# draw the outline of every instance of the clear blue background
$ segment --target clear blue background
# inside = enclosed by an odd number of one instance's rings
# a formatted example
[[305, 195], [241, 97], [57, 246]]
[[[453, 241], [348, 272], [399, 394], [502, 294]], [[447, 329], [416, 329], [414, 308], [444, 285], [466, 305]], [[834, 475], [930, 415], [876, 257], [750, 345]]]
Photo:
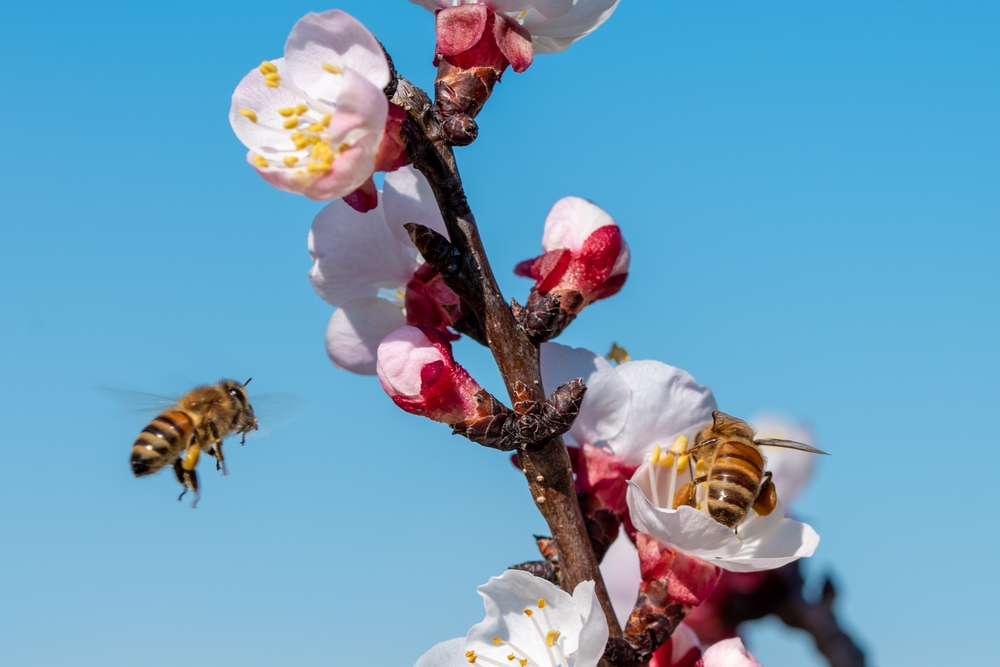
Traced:
[[[271, 189], [248, 167], [226, 120], [232, 88], [259, 61], [278, 56], [295, 19], [326, 4], [242, 2], [30, 2], [6, 6], [0, 32], [5, 57], [0, 109], [0, 419], [0, 662], [6, 665], [409, 665], [434, 642], [465, 633], [483, 611], [473, 588], [508, 565], [535, 557], [531, 533], [546, 530], [507, 457], [449, 436], [445, 427], [396, 411], [373, 380], [336, 371], [325, 358], [322, 335], [331, 310], [307, 284], [306, 230], [321, 205]], [[714, 389], [723, 409], [739, 416], [773, 408], [813, 424], [826, 458], [797, 508], [823, 535], [810, 574], [834, 573], [840, 586], [838, 613], [878, 665], [984, 664], [993, 653], [998, 588], [996, 508], [998, 371], [998, 214], [1000, 210], [1000, 9], [992, 2], [661, 3], [626, 1], [604, 27], [559, 56], [541, 56], [523, 76], [508, 73], [481, 117], [481, 139], [458, 154], [470, 197], [506, 295], [523, 297], [529, 285], [509, 273], [515, 262], [537, 254], [543, 216], [557, 198], [572, 194], [592, 198], [618, 219], [633, 250], [632, 273], [622, 295], [587, 310], [561, 341], [603, 352], [616, 340], [638, 358], [656, 358], [685, 368]], [[174, 500], [178, 487], [168, 474], [136, 481], [128, 470], [127, 451], [146, 418], [123, 411], [97, 389], [110, 386], [171, 394], [225, 376], [253, 377], [255, 392], [293, 391], [309, 402], [302, 417], [266, 438], [228, 447], [230, 477], [203, 472], [203, 501], [197, 512]], [[384, 41], [402, 73], [426, 88], [432, 82], [432, 15], [402, 0], [342, 3]], [[768, 667], [817, 664], [807, 639], [767, 622], [750, 631], [751, 647]], [[456, 352], [478, 378], [500, 391], [488, 353], [464, 342]]]

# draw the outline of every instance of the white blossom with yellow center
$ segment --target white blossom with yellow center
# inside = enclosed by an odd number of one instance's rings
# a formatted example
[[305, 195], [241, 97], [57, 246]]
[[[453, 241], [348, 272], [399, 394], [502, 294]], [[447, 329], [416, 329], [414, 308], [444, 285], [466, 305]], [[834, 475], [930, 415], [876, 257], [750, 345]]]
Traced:
[[596, 667], [602, 656], [608, 637], [608, 625], [596, 595], [593, 581], [581, 582], [571, 595], [545, 580], [519, 570], [509, 570], [476, 589], [484, 599], [486, 619], [471, 628], [467, 636], [438, 644], [417, 661], [416, 667], [466, 667], [470, 664], [494, 667]]
[[360, 22], [342, 11], [332, 10], [320, 14], [310, 13], [297, 22], [285, 45], [284, 58], [264, 62], [244, 77], [234, 92], [229, 120], [238, 138], [250, 149], [247, 159], [267, 181], [281, 189], [324, 201], [349, 194], [371, 178], [389, 107], [383, 89], [390, 80], [389, 66], [376, 39]]

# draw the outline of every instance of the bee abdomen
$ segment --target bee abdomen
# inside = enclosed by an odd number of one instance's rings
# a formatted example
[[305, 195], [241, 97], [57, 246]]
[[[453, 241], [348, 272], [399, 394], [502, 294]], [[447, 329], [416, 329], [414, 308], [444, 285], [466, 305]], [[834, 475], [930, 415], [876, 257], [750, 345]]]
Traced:
[[732, 528], [738, 525], [745, 517], [757, 496], [762, 478], [764, 461], [761, 455], [755, 448], [736, 441], [730, 441], [720, 446], [713, 463], [708, 482], [708, 502], [710, 515], [724, 525]]
[[139, 476], [154, 473], [172, 461], [189, 443], [194, 430], [194, 423], [186, 412], [178, 410], [167, 410], [152, 420], [137, 437], [131, 452], [131, 464], [134, 475]]

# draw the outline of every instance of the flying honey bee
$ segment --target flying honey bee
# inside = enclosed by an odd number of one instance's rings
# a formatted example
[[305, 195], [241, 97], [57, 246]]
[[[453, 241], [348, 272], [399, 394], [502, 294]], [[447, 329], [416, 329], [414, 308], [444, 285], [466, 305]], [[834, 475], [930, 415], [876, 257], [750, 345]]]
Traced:
[[809, 445], [793, 441], [777, 439], [754, 439], [754, 431], [746, 422], [716, 410], [713, 414], [713, 424], [702, 429], [686, 452], [696, 463], [698, 475], [679, 489], [674, 499], [674, 507], [685, 504], [695, 506], [697, 485], [707, 483], [707, 507], [709, 515], [718, 522], [736, 531], [751, 509], [761, 516], [768, 516], [777, 504], [777, 493], [769, 471], [764, 471], [765, 459], [760, 450], [760, 446], [772, 446], [796, 449], [815, 454], [827, 454]]
[[184, 488], [178, 499], [190, 490], [194, 495], [193, 508], [199, 500], [198, 481], [195, 468], [203, 451], [213, 456], [216, 461], [216, 469], [226, 474], [222, 444], [224, 438], [237, 433], [243, 436], [241, 443], [245, 442], [246, 433], [258, 429], [258, 422], [245, 389], [249, 379], [241, 384], [232, 380], [223, 380], [215, 384], [199, 386], [184, 395], [172, 406], [164, 410], [147, 425], [136, 439], [131, 451], [131, 466], [135, 477], [151, 475], [171, 463], [178, 480]]

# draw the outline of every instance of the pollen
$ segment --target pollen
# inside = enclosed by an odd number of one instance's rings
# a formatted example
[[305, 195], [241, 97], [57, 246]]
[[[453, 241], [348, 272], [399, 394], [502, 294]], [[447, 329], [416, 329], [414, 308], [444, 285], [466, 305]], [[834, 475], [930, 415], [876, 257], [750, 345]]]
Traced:
[[503, 643], [501, 639], [498, 637], [494, 637], [493, 640], [493, 644], [495, 645], [499, 645]]
[[322, 68], [326, 71], [332, 74], [341, 74], [343, 70], [338, 66], [327, 63], [323, 63]]
[[651, 456], [651, 463], [655, 464], [660, 460], [661, 449], [658, 444], [654, 446]]
[[540, 609], [545, 607], [546, 605], [546, 601], [544, 598], [540, 598], [538, 601], [537, 605]]
[[240, 115], [245, 117], [254, 123], [258, 123], [258, 119], [256, 113], [252, 109], [246, 108], [241, 108], [238, 112]]
[[332, 114], [325, 114], [320, 121], [320, 125], [325, 128], [329, 126], [333, 116]]
[[298, 126], [299, 120], [297, 117], [293, 117], [284, 121], [283, 126], [286, 129], [294, 129]]
[[533, 615], [533, 614], [532, 610], [528, 609], [525, 609], [524, 611], [525, 615], [529, 616], [529, 617]]
[[516, 655], [513, 653], [512, 653], [507, 656], [507, 660], [509, 661], [513, 661], [516, 659]]
[[695, 476], [700, 477], [706, 475], [708, 471], [708, 467], [705, 461], [700, 460], [695, 463]]
[[258, 69], [261, 73], [265, 75], [270, 74], [277, 73], [277, 66], [272, 63], [268, 61], [263, 61]]
[[299, 160], [299, 158], [295, 156], [286, 156], [283, 160], [284, 164], [288, 167], [293, 167]]
[[474, 650], [470, 650], [465, 653], [466, 658], [467, 657], [471, 657], [475, 655], [475, 651]]
[[561, 632], [557, 630], [551, 630], [545, 635], [545, 640], [546, 646], [550, 648], [553, 647], [561, 635]]
[[280, 115], [287, 118], [288, 117], [295, 115], [296, 111], [294, 107], [286, 107], [284, 108], [280, 108], [277, 110]]
[[689, 455], [684, 455], [679, 457], [677, 461], [677, 469], [678, 475], [686, 471], [689, 463], [690, 457]]
[[296, 106], [295, 111], [298, 115], [302, 115], [308, 112], [309, 110], [308, 106], [302, 103], [298, 103]]
[[687, 451], [689, 442], [687, 437], [683, 435], [679, 435], [675, 440], [671, 447], [671, 451], [676, 454], [682, 454]]
[[668, 454], [661, 456], [657, 464], [662, 467], [671, 467], [674, 463], [675, 457], [673, 453], [668, 453]]
[[278, 88], [280, 85], [280, 76], [276, 74], [269, 74], [265, 76], [265, 84], [267, 87]]
[[257, 155], [253, 158], [254, 163], [259, 167], [264, 168], [268, 167], [269, 165], [268, 161], [263, 156]]

